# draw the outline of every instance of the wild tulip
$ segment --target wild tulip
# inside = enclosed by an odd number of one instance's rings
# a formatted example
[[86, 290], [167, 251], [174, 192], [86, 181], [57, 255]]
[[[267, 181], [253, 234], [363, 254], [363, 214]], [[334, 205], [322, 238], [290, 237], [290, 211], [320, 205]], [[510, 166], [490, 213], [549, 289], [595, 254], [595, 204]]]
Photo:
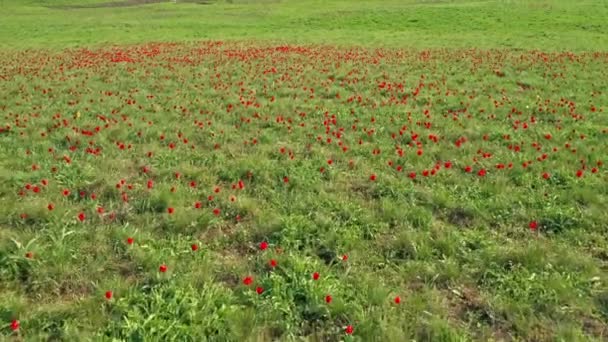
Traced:
[[538, 223], [535, 221], [531, 221], [529, 224], [529, 226], [530, 230], [535, 231], [536, 231], [538, 227]]
[[17, 320], [12, 320], [10, 327], [12, 331], [16, 331], [19, 330], [20, 326], [20, 322]]
[[354, 329], [352, 325], [348, 325], [345, 329], [345, 333], [348, 335], [352, 335], [354, 333]]

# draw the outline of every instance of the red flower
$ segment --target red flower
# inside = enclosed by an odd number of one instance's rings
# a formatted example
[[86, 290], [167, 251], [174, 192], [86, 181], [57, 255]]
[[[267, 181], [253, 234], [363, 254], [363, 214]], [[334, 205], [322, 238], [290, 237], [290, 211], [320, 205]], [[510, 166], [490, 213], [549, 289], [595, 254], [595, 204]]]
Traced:
[[269, 263], [272, 268], [276, 267], [278, 263], [277, 262], [275, 259], [271, 259], [269, 262]]
[[258, 286], [256, 289], [257, 294], [260, 295], [264, 292], [264, 289], [263, 288]]
[[345, 329], [345, 333], [348, 335], [352, 335], [354, 331], [354, 327], [353, 329], [352, 325], [348, 325]]
[[51, 203], [47, 205], [47, 209], [50, 211], [51, 211], [56, 207]]
[[348, 259], [348, 255], [344, 254], [342, 257], [342, 261], [346, 262]]
[[12, 331], [16, 331], [19, 330], [20, 326], [20, 324], [18, 320], [12, 320], [10, 327]]
[[105, 294], [105, 298], [108, 300], [112, 299], [113, 295], [112, 291], [106, 291]]
[[400, 304], [401, 302], [401, 298], [398, 296], [397, 295], [394, 299], [394, 303], [396, 304]]
[[333, 299], [331, 295], [326, 295], [325, 298], [325, 302], [329, 304], [330, 303], [331, 303]]
[[283, 177], [283, 179], [284, 183], [288, 183], [289, 182], [289, 178], [287, 176]]
[[538, 229], [538, 223], [536, 221], [532, 221], [529, 223], [529, 227], [532, 231], [536, 231], [537, 227]]
[[163, 265], [160, 265], [159, 270], [161, 273], [165, 273], [167, 270], [167, 266], [165, 264], [161, 264]]
[[132, 237], [128, 237], [127, 239], [127, 243], [128, 245], [132, 245], [134, 243], [134, 239]]
[[261, 242], [259, 246], [260, 250], [264, 251], [265, 250], [268, 248], [268, 243], [266, 241], [262, 241], [264, 242]]
[[478, 172], [478, 176], [482, 177], [486, 175], [486, 170], [484, 169], [480, 169]]
[[414, 172], [410, 172], [408, 176], [410, 177], [408, 178], [415, 179], [416, 177], [416, 173]]
[[371, 174], [370, 176], [370, 180], [373, 181], [377, 180], [376, 179], [376, 175], [375, 174]]
[[576, 176], [579, 178], [581, 178], [583, 175], [583, 170], [579, 170], [576, 172]]
[[194, 206], [196, 209], [200, 209], [202, 207], [202, 203], [200, 201], [196, 201], [198, 202], [195, 202]]
[[313, 276], [313, 280], [315, 280], [315, 281], [319, 279], [320, 275], [318, 272], [314, 272], [312, 278]]
[[452, 164], [451, 161], [447, 161], [444, 163], [444, 167], [447, 169], [451, 168]]
[[550, 178], [550, 174], [546, 172], [544, 172], [542, 176], [545, 180], [548, 180]]
[[191, 250], [193, 251], [197, 251], [199, 247], [197, 244], [192, 244], [191, 246]]
[[31, 259], [33, 258], [33, 253], [31, 252], [27, 252], [25, 255], [26, 258]]
[[220, 210], [219, 208], [215, 208], [214, 210], [213, 208], [213, 212], [215, 216], [219, 216], [220, 214]]
[[243, 284], [247, 286], [251, 285], [253, 281], [253, 277], [252, 276], [248, 276], [244, 278], [243, 283]]
[[472, 167], [470, 166], [466, 166], [465, 168], [465, 172], [470, 173], [472, 171]]
[[86, 216], [83, 212], [82, 212], [78, 214], [78, 220], [82, 222], [85, 220]]
[[174, 212], [174, 208], [172, 207], [171, 207], [167, 208], [168, 215], [169, 214], [173, 214]]
[[68, 189], [64, 189], [62, 193], [64, 197], [65, 196], [69, 196], [70, 195], [70, 191]]

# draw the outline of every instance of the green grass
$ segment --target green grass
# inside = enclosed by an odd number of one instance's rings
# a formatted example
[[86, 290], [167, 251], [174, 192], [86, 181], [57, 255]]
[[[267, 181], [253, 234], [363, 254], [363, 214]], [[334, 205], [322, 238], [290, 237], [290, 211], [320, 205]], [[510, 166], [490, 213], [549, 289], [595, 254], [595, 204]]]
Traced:
[[608, 17], [608, 3], [598, 0], [571, 1], [567, 0], [546, 1], [534, 0], [473, 1], [355, 0], [329, 1], [319, 0], [243, 1], [235, 0], [232, 4], [221, 1], [208, 5], [184, 3], [165, 3], [126, 8], [64, 9], [58, 7], [71, 1], [47, 1], [35, 0], [23, 1], [3, 0], [0, 16], [0, 46], [7, 48], [27, 48], [32, 47], [55, 48], [98, 45], [109, 43], [133, 43], [153, 41], [195, 41], [209, 39], [266, 41], [296, 43], [313, 43], [386, 47], [452, 47], [511, 48], [550, 50], [605, 51], [608, 45], [606, 37], [608, 30], [604, 18]]
[[[604, 41], [606, 5], [599, 1], [452, 1], [448, 2], [378, 1], [238, 1], [208, 5], [158, 4], [129, 8], [71, 9], [46, 8], [74, 1], [4, 1], [0, 17], [0, 128], [0, 340], [243, 341], [465, 341], [469, 340], [600, 341], [608, 339], [608, 233], [608, 174], [606, 170], [608, 143], [608, 57]], [[15, 332], [9, 326], [14, 319], [21, 324]]]

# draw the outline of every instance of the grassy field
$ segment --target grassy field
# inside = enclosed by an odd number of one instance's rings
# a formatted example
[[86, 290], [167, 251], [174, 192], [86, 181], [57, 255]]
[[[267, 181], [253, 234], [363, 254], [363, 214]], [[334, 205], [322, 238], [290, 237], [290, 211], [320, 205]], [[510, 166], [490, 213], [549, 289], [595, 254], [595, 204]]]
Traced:
[[215, 1], [210, 5], [177, 2], [118, 8], [64, 9], [66, 5], [100, 3], [105, 0], [0, 0], [0, 48], [59, 48], [79, 46], [98, 46], [108, 43], [136, 43], [154, 41], [199, 41], [205, 39], [263, 41], [294, 44], [327, 44], [344, 46], [359, 45], [379, 47], [408, 47], [429, 48], [460, 47], [538, 49], [545, 51], [575, 50], [580, 51], [606, 51], [608, 47], [608, 25], [604, 22], [608, 15], [608, 2], [599, 0], [500, 0], [496, 1], [434, 0], [254, 0]]
[[608, 337], [608, 159], [608, 24], [608, 7], [604, 1], [311, 1], [215, 1], [209, 4], [165, 3], [118, 7], [98, 1], [0, 1], [0, 294], [0, 340], [133, 341], [513, 341], [605, 341]]

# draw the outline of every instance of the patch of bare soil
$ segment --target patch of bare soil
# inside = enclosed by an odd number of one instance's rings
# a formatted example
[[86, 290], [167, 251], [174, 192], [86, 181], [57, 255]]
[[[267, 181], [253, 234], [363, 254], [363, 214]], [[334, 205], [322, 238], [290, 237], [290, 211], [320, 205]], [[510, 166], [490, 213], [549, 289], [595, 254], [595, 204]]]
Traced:
[[51, 6], [50, 8], [70, 10], [68, 9], [84, 9], [101, 8], [124, 7], [128, 7], [139, 6], [149, 4], [174, 2], [175, 3], [194, 3], [203, 5], [211, 3], [206, 0], [140, 0], [124, 0], [122, 1], [115, 1], [105, 2], [93, 4], [73, 5], [55, 6]]

